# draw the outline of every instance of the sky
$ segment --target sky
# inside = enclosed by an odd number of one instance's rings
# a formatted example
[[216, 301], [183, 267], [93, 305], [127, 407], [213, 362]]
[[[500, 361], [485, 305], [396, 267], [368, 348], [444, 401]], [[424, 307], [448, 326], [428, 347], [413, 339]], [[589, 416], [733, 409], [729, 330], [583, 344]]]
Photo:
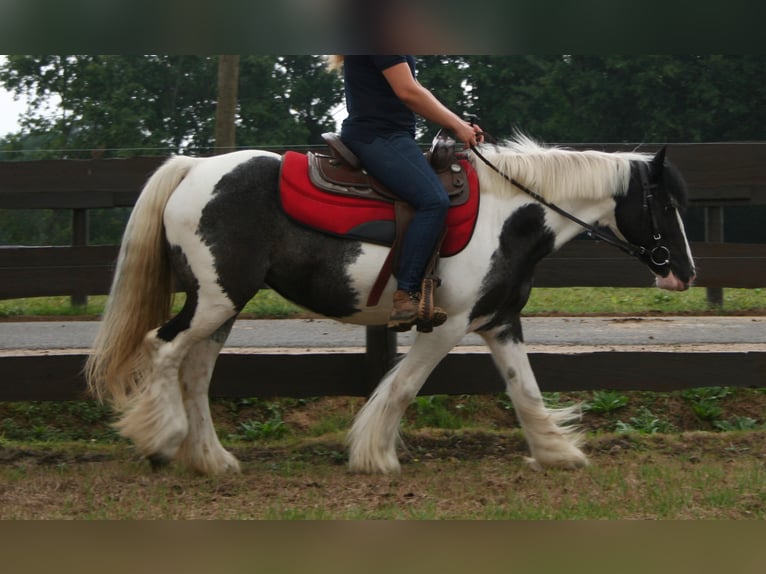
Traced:
[[[19, 127], [17, 122], [19, 117], [26, 109], [26, 103], [23, 98], [18, 101], [14, 100], [13, 95], [5, 90], [0, 85], [0, 139], [9, 133], [17, 131]], [[5, 56], [0, 54], [0, 64], [4, 62]]]
[[0, 88], [0, 139], [10, 133], [16, 132], [19, 128], [18, 123], [18, 118], [26, 110], [26, 103], [23, 99], [15, 101], [12, 94]]

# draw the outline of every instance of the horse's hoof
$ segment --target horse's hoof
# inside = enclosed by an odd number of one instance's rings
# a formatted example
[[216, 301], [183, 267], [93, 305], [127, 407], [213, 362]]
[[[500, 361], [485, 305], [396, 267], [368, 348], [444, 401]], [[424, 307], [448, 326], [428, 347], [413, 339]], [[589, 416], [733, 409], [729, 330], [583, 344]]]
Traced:
[[149, 462], [151, 469], [154, 473], [160, 471], [170, 465], [171, 460], [167, 456], [160, 454], [154, 454], [146, 457]]

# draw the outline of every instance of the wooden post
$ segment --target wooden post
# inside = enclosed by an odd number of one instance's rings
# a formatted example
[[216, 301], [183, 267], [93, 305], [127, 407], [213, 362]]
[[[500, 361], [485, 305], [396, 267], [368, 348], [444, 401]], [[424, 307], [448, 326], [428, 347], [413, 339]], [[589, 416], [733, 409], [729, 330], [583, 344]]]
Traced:
[[218, 154], [233, 151], [236, 145], [235, 132], [235, 126], [238, 97], [239, 65], [239, 55], [220, 55], [218, 65], [218, 78], [215, 135], [215, 153]]
[[[73, 209], [72, 224], [72, 246], [86, 246], [88, 243], [89, 225], [88, 210], [83, 208]], [[73, 293], [70, 297], [70, 304], [73, 306], [83, 306], [87, 305], [88, 299], [88, 294], [83, 291], [78, 293]]]
[[[722, 243], [724, 240], [724, 208], [719, 206], [709, 206], [705, 208], [705, 241], [712, 242]], [[708, 305], [712, 307], [723, 307], [723, 288], [719, 287], [708, 287], [706, 291]]]
[[372, 392], [383, 377], [393, 367], [397, 352], [397, 336], [395, 332], [390, 330], [384, 325], [378, 326], [366, 326], [366, 355], [368, 394]]

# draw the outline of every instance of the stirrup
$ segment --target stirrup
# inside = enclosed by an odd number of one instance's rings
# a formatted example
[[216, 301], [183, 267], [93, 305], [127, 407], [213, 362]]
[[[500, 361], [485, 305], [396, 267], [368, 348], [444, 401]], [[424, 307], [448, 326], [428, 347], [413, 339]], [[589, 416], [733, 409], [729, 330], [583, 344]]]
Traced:
[[418, 317], [416, 323], [417, 331], [427, 333], [433, 331], [433, 327], [438, 327], [446, 321], [447, 317], [446, 313], [440, 308], [434, 305], [434, 297], [436, 288], [441, 285], [441, 279], [434, 276], [428, 276], [423, 280], [421, 290], [421, 295], [418, 307]]

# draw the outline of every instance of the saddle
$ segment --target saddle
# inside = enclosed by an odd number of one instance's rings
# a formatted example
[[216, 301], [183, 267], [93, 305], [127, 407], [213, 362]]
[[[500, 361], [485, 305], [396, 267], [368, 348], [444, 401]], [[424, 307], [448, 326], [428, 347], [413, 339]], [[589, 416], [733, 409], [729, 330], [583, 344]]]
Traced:
[[[384, 287], [397, 265], [405, 232], [415, 214], [414, 208], [399, 198], [381, 183], [369, 175], [362, 166], [360, 161], [335, 133], [326, 133], [322, 135], [330, 150], [330, 155], [307, 152], [309, 180], [317, 187], [328, 192], [345, 196], [377, 200], [394, 204], [396, 233], [394, 241], [388, 256], [378, 276], [368, 299], [368, 305], [376, 305]], [[447, 192], [451, 206], [460, 206], [469, 200], [470, 192], [466, 174], [455, 151], [455, 141], [440, 132], [433, 141], [431, 148], [424, 154]], [[446, 228], [437, 243], [426, 270], [421, 296], [421, 314], [417, 329], [427, 332], [433, 319], [434, 308], [433, 299], [435, 289], [442, 281], [434, 274], [442, 242], [446, 232]]]
[[[347, 196], [379, 200], [394, 203], [401, 201], [395, 194], [368, 174], [352, 151], [343, 144], [338, 135], [333, 133], [326, 133], [321, 135], [329, 147], [331, 156], [308, 152], [309, 177], [314, 185], [329, 192]], [[466, 175], [455, 152], [455, 140], [441, 134], [434, 139], [431, 149], [424, 154], [441, 181], [450, 199], [451, 206], [461, 205], [468, 200], [469, 191]]]

